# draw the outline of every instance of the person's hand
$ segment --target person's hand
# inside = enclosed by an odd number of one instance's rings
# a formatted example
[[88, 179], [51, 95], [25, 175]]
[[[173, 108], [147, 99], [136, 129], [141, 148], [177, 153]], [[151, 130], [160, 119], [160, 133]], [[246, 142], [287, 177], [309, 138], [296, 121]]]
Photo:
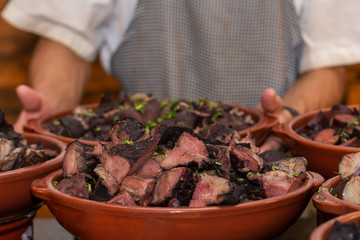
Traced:
[[20, 85], [16, 88], [16, 92], [20, 101], [21, 101], [23, 108], [14, 126], [14, 130], [19, 133], [23, 133], [23, 127], [27, 122], [29, 120], [38, 118], [44, 114], [52, 111], [53, 109], [51, 106], [40, 93], [37, 92], [33, 89], [25, 85]]
[[[280, 123], [286, 122], [292, 118], [292, 115], [286, 110], [283, 109], [284, 105], [283, 101], [276, 93], [274, 89], [270, 88], [269, 88], [264, 91], [262, 95], [260, 105], [259, 103], [258, 109], [265, 113], [265, 114], [269, 114], [274, 116], [277, 117]], [[283, 146], [283, 144], [282, 140], [274, 136], [269, 136], [260, 148], [262, 152], [268, 150], [281, 150]]]

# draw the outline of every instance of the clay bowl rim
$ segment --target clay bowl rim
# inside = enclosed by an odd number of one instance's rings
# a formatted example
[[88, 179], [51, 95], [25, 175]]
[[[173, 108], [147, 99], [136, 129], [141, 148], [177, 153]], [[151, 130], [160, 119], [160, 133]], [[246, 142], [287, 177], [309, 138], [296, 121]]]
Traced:
[[333, 213], [338, 215], [339, 211], [343, 213], [340, 215], [343, 215], [349, 212], [360, 211], [360, 205], [354, 204], [346, 201], [337, 197], [336, 197], [330, 193], [330, 189], [335, 187], [339, 184], [341, 180], [341, 177], [342, 176], [338, 175], [328, 179], [324, 182], [322, 183], [320, 187], [325, 188], [313, 195], [312, 200], [315, 208], [316, 208], [321, 211], [321, 207], [322, 205], [324, 209], [329, 210], [339, 210], [337, 211], [332, 211], [328, 212], [324, 211], [323, 212], [329, 213]]
[[180, 218], [195, 218], [207, 216], [212, 216], [219, 213], [227, 215], [239, 215], [238, 211], [242, 210], [241, 214], [248, 213], [258, 212], [262, 210], [277, 208], [284, 205], [292, 204], [296, 200], [298, 196], [305, 193], [312, 194], [325, 179], [318, 173], [308, 171], [307, 176], [308, 178], [301, 187], [290, 193], [283, 195], [255, 201], [242, 203], [236, 205], [226, 206], [215, 206], [191, 208], [187, 207], [182, 208], [164, 207], [147, 207], [137, 206], [131, 207], [127, 206], [123, 206], [79, 198], [62, 193], [53, 187], [53, 182], [61, 178], [63, 173], [61, 169], [58, 169], [45, 177], [45, 178], [35, 180], [32, 184], [31, 189], [34, 195], [44, 200], [45, 201], [58, 202], [65, 207], [82, 211], [87, 211], [91, 207], [92, 211], [104, 213], [114, 216], [123, 215], [130, 215], [134, 216], [134, 214], [142, 215], [151, 213], [153, 217], [161, 217], [166, 218], [175, 214]]
[[42, 163], [37, 164], [25, 167], [7, 171], [3, 172], [0, 172], [0, 185], [3, 183], [7, 183], [13, 181], [20, 181], [24, 179], [32, 178], [39, 174], [43, 173], [43, 172], [56, 166], [57, 164], [61, 169], [61, 163], [63, 159], [65, 152], [65, 144], [59, 140], [46, 136], [34, 133], [26, 133], [22, 133], [29, 143], [34, 143], [27, 139], [30, 138], [41, 140], [45, 140], [49, 142], [61, 150], [57, 156]]
[[[314, 141], [301, 136], [294, 129], [294, 125], [298, 124], [299, 121], [306, 119], [306, 123], [316, 114], [320, 111], [322, 111], [328, 116], [330, 112], [331, 108], [323, 108], [325, 109], [316, 110], [297, 116], [290, 120], [289, 122], [275, 126], [273, 129], [276, 133], [280, 135], [280, 138], [284, 139], [281, 134], [284, 134], [291, 139], [295, 140], [297, 142], [307, 146], [332, 152], [338, 152], [340, 151], [345, 153], [351, 153], [360, 151], [360, 148], [326, 144], [320, 143]], [[359, 105], [347, 105], [348, 108], [357, 108], [359, 111]], [[297, 130], [305, 125], [301, 125], [296, 128]]]
[[[53, 119], [65, 116], [71, 113], [75, 108], [69, 108], [67, 109], [58, 111], [48, 114], [42, 116], [27, 123], [27, 128], [32, 129], [37, 133], [43, 135], [49, 136], [53, 138], [56, 138], [64, 142], [69, 143], [75, 140], [78, 140], [86, 144], [95, 145], [100, 140], [88, 140], [76, 138], [67, 137], [59, 135], [57, 135], [46, 130], [42, 128], [42, 123], [49, 122]], [[233, 107], [235, 107], [247, 113], [251, 114], [252, 117], [257, 119], [257, 122], [252, 126], [243, 130], [239, 131], [239, 135], [245, 136], [248, 131], [255, 132], [267, 129], [271, 129], [279, 123], [278, 118], [272, 115], [263, 113], [259, 110], [254, 108], [250, 108], [245, 106], [229, 104]], [[90, 104], [80, 105], [85, 107], [95, 109], [100, 103], [92, 103]]]
[[355, 219], [360, 220], [360, 211], [354, 211], [334, 218], [323, 223], [316, 227], [311, 234], [309, 240], [322, 240], [326, 236], [328, 237], [331, 231], [335, 222], [335, 221], [339, 221], [341, 223], [347, 223], [354, 222]]

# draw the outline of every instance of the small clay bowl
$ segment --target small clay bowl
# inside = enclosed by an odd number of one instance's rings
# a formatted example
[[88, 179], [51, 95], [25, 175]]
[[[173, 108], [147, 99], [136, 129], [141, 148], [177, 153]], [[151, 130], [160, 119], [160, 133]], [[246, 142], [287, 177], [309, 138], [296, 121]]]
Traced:
[[[298, 134], [296, 131], [307, 124], [318, 112], [318, 110], [297, 116], [288, 122], [276, 125], [273, 129], [275, 135], [284, 140], [289, 149], [296, 155], [305, 157], [308, 161], [308, 170], [319, 173], [327, 179], [336, 176], [341, 158], [346, 154], [360, 151], [360, 148], [335, 145], [323, 144], [305, 138]], [[321, 110], [328, 116], [329, 115], [331, 108]], [[359, 106], [348, 106], [352, 108]]]
[[105, 235], [107, 240], [116, 239], [175, 239], [246, 239], [267, 239], [285, 232], [296, 220], [300, 216], [314, 192], [325, 179], [317, 173], [308, 172], [308, 178], [300, 188], [286, 195], [228, 206], [212, 206], [200, 208], [140, 207], [130, 207], [82, 199], [65, 194], [55, 189], [52, 182], [62, 180], [62, 170], [57, 170], [42, 179], [35, 180], [32, 185], [32, 190], [34, 195], [44, 200], [46, 204], [59, 223], [68, 231], [77, 238], [90, 240], [95, 239], [102, 239]]
[[350, 203], [343, 200], [339, 198], [334, 196], [337, 186], [340, 184], [341, 180], [340, 174], [327, 180], [323, 183], [316, 194], [312, 197], [312, 201], [314, 206], [317, 210], [318, 224], [324, 223], [326, 221], [339, 216], [352, 212], [356, 211], [360, 211], [360, 205]]
[[65, 151], [65, 147], [64, 143], [46, 136], [42, 136], [37, 134], [24, 133], [24, 136], [28, 143], [37, 143], [41, 141], [44, 147], [56, 150], [58, 150], [59, 154], [58, 156], [43, 163], [21, 168], [0, 173], [0, 194], [1, 198], [0, 211], [0, 221], [1, 221], [21, 216], [29, 212], [33, 209], [37, 209], [43, 203], [41, 199], [35, 198], [31, 193], [30, 185], [36, 179], [44, 177], [53, 171], [62, 167], [62, 161]]
[[0, 221], [0, 240], [19, 239], [33, 239], [33, 219], [35, 216], [35, 210], [31, 211], [31, 212], [21, 216], [15, 218], [2, 221]]
[[359, 224], [360, 216], [360, 211], [355, 211], [357, 212], [353, 212], [343, 215], [339, 216], [335, 218], [323, 223], [316, 228], [314, 230], [311, 234], [310, 236], [310, 240], [328, 240], [331, 232], [333, 228], [334, 222], [337, 221], [341, 223], [355, 223], [358, 229], [359, 228], [360, 228]]
[[[278, 124], [278, 120], [276, 117], [266, 114], [264, 114], [256, 109], [249, 108], [241, 106], [233, 106], [238, 108], [239, 110], [251, 115], [256, 124], [246, 129], [239, 131], [240, 136], [245, 137], [249, 130], [253, 134], [256, 140], [256, 145], [260, 145], [266, 138], [271, 132], [273, 127]], [[64, 110], [52, 113], [53, 114], [46, 115], [34, 120], [29, 121], [24, 127], [24, 130], [28, 132], [34, 132], [43, 135], [49, 136], [57, 139], [66, 143], [72, 143], [75, 139], [70, 137], [60, 136], [52, 133], [46, 130], [41, 125], [46, 122], [51, 122], [56, 119], [66, 116], [73, 112], [73, 108], [70, 109]], [[91, 140], [77, 139], [80, 141], [87, 144], [94, 145], [98, 142]], [[92, 109], [96, 108], [98, 104], [94, 104], [84, 105], [87, 107]]]

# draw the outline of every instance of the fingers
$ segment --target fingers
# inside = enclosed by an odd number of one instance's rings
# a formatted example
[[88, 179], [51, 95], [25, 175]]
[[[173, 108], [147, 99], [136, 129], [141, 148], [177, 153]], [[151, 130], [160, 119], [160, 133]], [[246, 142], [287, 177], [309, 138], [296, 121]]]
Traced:
[[263, 152], [269, 150], [276, 150], [280, 151], [283, 150], [284, 146], [284, 142], [279, 138], [275, 136], [269, 136], [261, 146], [260, 148], [260, 152]]

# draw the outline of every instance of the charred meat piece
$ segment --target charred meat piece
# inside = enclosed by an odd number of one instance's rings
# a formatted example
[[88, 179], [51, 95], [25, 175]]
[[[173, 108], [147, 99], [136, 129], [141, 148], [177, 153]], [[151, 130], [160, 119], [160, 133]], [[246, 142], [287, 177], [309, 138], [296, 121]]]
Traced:
[[155, 180], [153, 179], [137, 177], [138, 176], [127, 176], [122, 182], [120, 188], [120, 192], [125, 192], [125, 191], [129, 193], [134, 201], [140, 206], [147, 206], [150, 202], [152, 197], [153, 191], [155, 184]]
[[234, 168], [240, 171], [245, 172], [251, 171], [254, 172], [258, 172], [263, 169], [264, 163], [262, 158], [261, 158], [250, 149], [241, 145], [237, 145], [236, 147], [232, 148], [231, 155], [231, 160], [233, 168]]
[[61, 118], [60, 117], [60, 121], [65, 130], [62, 131], [62, 135], [69, 137], [78, 138], [82, 137], [85, 133], [85, 130], [83, 124], [78, 120], [70, 116], [65, 116]]
[[321, 143], [334, 145], [339, 141], [340, 137], [339, 135], [336, 135], [336, 130], [332, 128], [326, 128], [322, 130], [314, 136], [314, 141], [317, 142]]
[[341, 160], [339, 164], [339, 172], [341, 176], [342, 179], [344, 179], [348, 178], [352, 176], [356, 176], [360, 175], [360, 152], [356, 152], [358, 153], [352, 153], [344, 155], [341, 159]]
[[87, 183], [85, 174], [81, 173], [79, 173], [67, 178], [62, 179], [60, 182], [55, 185], [55, 188], [61, 192], [62, 192], [69, 195], [87, 199], [89, 196], [91, 189], [89, 189], [89, 183]]
[[95, 147], [91, 145], [85, 144], [77, 140], [67, 145], [66, 150], [63, 161], [63, 165], [64, 177], [70, 177], [70, 176], [81, 172], [91, 174], [91, 173], [98, 163], [92, 156], [92, 152], [94, 151]]
[[230, 193], [234, 191], [234, 189], [232, 185], [227, 179], [216, 176], [213, 176], [206, 173], [201, 173], [197, 183], [191, 200], [188, 207], [202, 207], [214, 205], [219, 205], [225, 201], [225, 196]]
[[118, 193], [120, 186], [120, 184], [118, 184], [115, 178], [108, 172], [106, 170], [100, 163], [94, 170], [95, 174], [96, 173], [101, 184], [106, 187], [108, 194], [109, 194], [113, 196]]
[[133, 199], [128, 192], [123, 192], [114, 197], [110, 200], [109, 199], [108, 203], [113, 204], [115, 204], [127, 206], [137, 206], [137, 205]]
[[126, 119], [128, 120], [124, 120], [116, 122], [113, 126], [110, 133], [111, 139], [114, 145], [115, 145], [129, 141], [135, 142], [139, 140], [140, 138], [144, 136], [145, 132], [145, 129], [143, 124], [135, 120], [134, 120]]
[[344, 187], [342, 195], [342, 198], [344, 201], [359, 205], [360, 203], [360, 176], [352, 176], [349, 181], [347, 181]]
[[303, 183], [303, 176], [301, 175], [298, 177], [288, 174], [282, 171], [274, 170], [275, 171], [271, 171], [261, 174], [261, 178], [262, 186], [265, 192], [266, 197], [272, 197], [276, 196], [283, 195], [290, 192], [295, 190], [300, 187]]
[[182, 184], [180, 183], [188, 181], [193, 178], [192, 172], [189, 168], [183, 167], [177, 167], [179, 168], [174, 168], [168, 171], [163, 172], [161, 176], [157, 182], [155, 187], [154, 192], [153, 198], [151, 202], [152, 205], [162, 205], [166, 206], [169, 200], [174, 198], [173, 194], [173, 190], [175, 189], [178, 184]]
[[147, 178], [158, 178], [161, 174], [162, 169], [160, 167], [159, 163], [153, 159], [151, 158], [149, 158], [149, 159], [145, 161], [144, 165], [140, 168], [136, 174], [136, 176]]

